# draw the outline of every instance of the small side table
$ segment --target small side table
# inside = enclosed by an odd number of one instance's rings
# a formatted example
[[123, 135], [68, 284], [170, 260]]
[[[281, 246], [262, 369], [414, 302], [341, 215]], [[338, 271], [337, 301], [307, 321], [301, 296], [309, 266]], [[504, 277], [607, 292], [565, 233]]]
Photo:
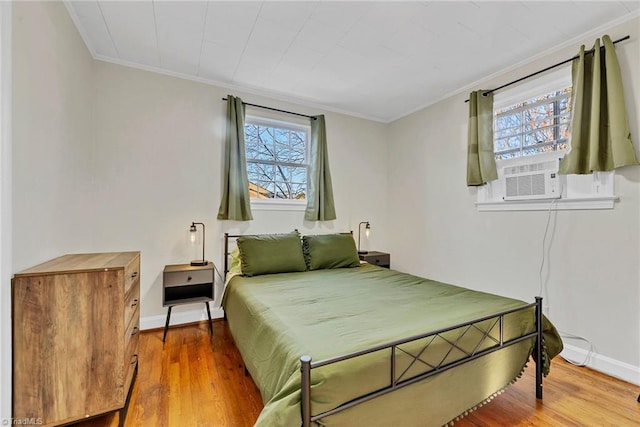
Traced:
[[192, 266], [189, 264], [166, 265], [163, 271], [163, 307], [168, 307], [166, 320], [163, 337], [163, 343], [165, 342], [170, 320], [172, 306], [195, 303], [205, 303], [208, 316], [210, 334], [213, 334], [213, 328], [209, 304], [209, 302], [214, 301], [214, 264], [210, 261], [207, 265], [201, 266]]
[[382, 252], [374, 251], [368, 251], [367, 253], [363, 253], [359, 254], [359, 259], [367, 262], [371, 264], [386, 268], [390, 268], [390, 254]]

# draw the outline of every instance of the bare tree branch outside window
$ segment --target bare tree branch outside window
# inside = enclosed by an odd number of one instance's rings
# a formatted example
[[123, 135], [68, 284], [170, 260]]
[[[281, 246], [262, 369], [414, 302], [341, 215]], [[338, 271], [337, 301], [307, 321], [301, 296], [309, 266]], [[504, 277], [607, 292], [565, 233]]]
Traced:
[[568, 149], [569, 125], [571, 113], [571, 86], [561, 91], [554, 91], [544, 95], [500, 109], [495, 111], [494, 134], [494, 151], [496, 160], [532, 155], [552, 151], [564, 150]]
[[264, 124], [257, 121], [246, 120], [245, 133], [246, 154], [249, 183], [249, 190], [251, 198], [302, 200], [306, 199], [307, 183], [307, 148], [308, 132], [299, 128]]

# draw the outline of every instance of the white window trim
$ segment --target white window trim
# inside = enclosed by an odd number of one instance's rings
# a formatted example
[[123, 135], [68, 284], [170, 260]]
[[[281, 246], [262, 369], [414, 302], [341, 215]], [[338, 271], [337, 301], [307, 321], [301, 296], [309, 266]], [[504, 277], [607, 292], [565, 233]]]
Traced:
[[260, 124], [267, 126], [272, 126], [295, 130], [305, 131], [310, 135], [310, 125], [305, 125], [294, 122], [287, 121], [270, 118], [265, 117], [251, 114], [246, 116], [245, 123], [250, 122]]
[[251, 210], [274, 211], [302, 211], [306, 210], [307, 204], [307, 200], [297, 200], [275, 199], [266, 199], [250, 198]]
[[[251, 209], [258, 211], [305, 211], [307, 206], [307, 200], [273, 199], [268, 199], [250, 198]], [[307, 133], [307, 143], [309, 143], [311, 128], [310, 124], [306, 125], [294, 122], [270, 118], [258, 115], [250, 114], [245, 117], [245, 123], [249, 122], [261, 125], [270, 126], [303, 131]], [[304, 166], [309, 167], [309, 149], [308, 145], [305, 154], [305, 162]]]
[[[566, 154], [565, 150], [556, 152], [540, 154], [518, 158], [498, 160], [496, 162], [499, 179], [478, 187], [477, 198], [475, 205], [478, 211], [512, 211], [567, 210], [613, 209], [619, 199], [614, 190], [615, 172], [596, 172], [590, 175], [559, 175], [562, 189], [560, 199], [514, 200], [501, 200], [495, 195], [502, 191], [502, 172], [505, 167], [510, 165], [527, 163], [555, 157], [562, 157]], [[571, 75], [570, 64], [558, 69], [505, 90], [496, 93], [494, 97], [494, 109], [506, 107], [516, 102], [533, 97], [561, 87], [567, 87], [571, 85]]]
[[619, 196], [602, 196], [604, 197], [545, 199], [535, 200], [503, 201], [489, 202], [476, 202], [476, 206], [479, 212], [492, 211], [546, 211], [550, 209], [557, 210], [585, 210], [608, 209], [613, 209], [615, 202], [619, 201]]

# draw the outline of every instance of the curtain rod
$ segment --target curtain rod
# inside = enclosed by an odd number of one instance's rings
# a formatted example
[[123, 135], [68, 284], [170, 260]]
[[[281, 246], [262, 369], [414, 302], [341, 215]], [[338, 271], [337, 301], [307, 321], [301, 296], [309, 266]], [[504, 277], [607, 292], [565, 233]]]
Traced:
[[[242, 102], [243, 105], [246, 105], [259, 108], [275, 111], [293, 115], [304, 117], [314, 120], [318, 120], [317, 119], [316, 117], [303, 114], [274, 108], [255, 104], [250, 103]], [[223, 101], [228, 101], [228, 98], [222, 98]]]
[[[576, 56], [549, 66], [543, 69], [520, 78], [483, 93], [484, 96], [509, 86], [520, 82], [524, 80], [542, 73], [554, 68], [572, 61], [579, 58], [581, 56], [577, 55]], [[630, 39], [629, 35], [626, 36], [612, 42], [614, 44]], [[593, 53], [594, 49], [593, 48], [585, 52], [585, 54]], [[464, 103], [469, 102], [469, 99], [466, 99]], [[605, 47], [602, 45], [601, 49]]]

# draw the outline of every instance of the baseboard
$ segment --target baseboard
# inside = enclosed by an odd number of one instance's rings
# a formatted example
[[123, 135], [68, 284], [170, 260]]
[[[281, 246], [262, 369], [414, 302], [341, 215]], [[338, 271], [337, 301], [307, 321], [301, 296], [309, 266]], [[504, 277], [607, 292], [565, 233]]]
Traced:
[[[205, 308], [186, 311], [172, 311], [170, 322], [170, 326], [173, 326], [207, 320], [207, 314]], [[145, 317], [141, 317], [140, 322], [140, 329], [145, 330], [161, 328], [164, 328], [166, 320], [166, 314], [162, 315], [158, 315]], [[224, 315], [224, 311], [219, 307], [211, 307], [211, 318], [222, 318]]]
[[[611, 376], [618, 378], [636, 385], [640, 385], [640, 367], [625, 363], [593, 352], [585, 363], [590, 368]], [[575, 362], [583, 362], [587, 357], [588, 351], [578, 347], [565, 344], [561, 355]]]

